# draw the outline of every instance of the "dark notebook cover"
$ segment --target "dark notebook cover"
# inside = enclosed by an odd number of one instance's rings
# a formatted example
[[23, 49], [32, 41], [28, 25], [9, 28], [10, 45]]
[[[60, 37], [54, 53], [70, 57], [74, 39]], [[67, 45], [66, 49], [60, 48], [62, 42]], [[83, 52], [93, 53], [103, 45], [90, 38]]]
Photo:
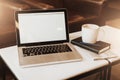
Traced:
[[110, 49], [110, 44], [106, 42], [101, 41], [97, 41], [97, 42], [93, 44], [87, 43], [82, 42], [82, 38], [80, 37], [72, 40], [71, 39], [71, 43], [78, 46], [86, 49], [94, 52], [99, 54], [106, 51], [106, 50]]

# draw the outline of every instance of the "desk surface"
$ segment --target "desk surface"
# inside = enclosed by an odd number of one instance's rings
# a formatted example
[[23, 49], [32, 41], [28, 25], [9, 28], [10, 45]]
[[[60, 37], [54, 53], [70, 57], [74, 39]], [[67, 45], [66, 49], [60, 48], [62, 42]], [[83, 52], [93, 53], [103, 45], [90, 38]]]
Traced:
[[[17, 46], [11, 46], [13, 47], [4, 48], [0, 50], [0, 54], [2, 58], [8, 66], [18, 79], [19, 80], [60, 80], [67, 79], [67, 78], [82, 74], [89, 71], [99, 68], [103, 66], [108, 65], [108, 62], [105, 60], [99, 60], [95, 61], [93, 60], [95, 56], [99, 56], [98, 55], [94, 53], [79, 47], [75, 46], [74, 46], [79, 52], [82, 55], [83, 59], [83, 60], [79, 62], [66, 63], [60, 64], [50, 65], [44, 66], [40, 66], [25, 68], [20, 67], [19, 64], [18, 54], [17, 50]], [[114, 29], [116, 34], [117, 30], [119, 34], [120, 32], [120, 30], [116, 29], [106, 26], [103, 26], [105, 27], [101, 27], [105, 30], [105, 37], [107, 37], [107, 36], [109, 32], [113, 30], [114, 32]], [[70, 36], [71, 39], [75, 38], [80, 36], [80, 32], [75, 32], [77, 33], [71, 33]], [[111, 34], [108, 35], [112, 35], [111, 36], [107, 38], [110, 38], [110, 40], [106, 38], [105, 38], [102, 40], [110, 42], [113, 44], [114, 42], [115, 41], [111, 42], [111, 40], [113, 35], [115, 38], [114, 34], [109, 33]], [[120, 58], [115, 58], [117, 59], [111, 59], [111, 61], [120, 60]], [[117, 50], [115, 45], [112, 45], [113, 49], [113, 50]], [[100, 40], [103, 37], [99, 37]], [[120, 41], [119, 38], [118, 40]], [[118, 48], [118, 45], [117, 46]]]
[[[113, 63], [117, 61], [120, 61], [120, 29], [114, 28], [109, 26], [105, 26], [103, 27], [102, 27], [104, 31], [104, 35], [103, 37], [100, 33], [99, 38], [99, 40], [102, 40], [111, 44], [111, 48], [109, 53], [107, 54], [111, 53], [109, 54], [114, 54], [118, 56], [117, 58], [113, 58], [108, 60], [112, 63]], [[104, 55], [104, 54], [103, 53], [103, 55]]]

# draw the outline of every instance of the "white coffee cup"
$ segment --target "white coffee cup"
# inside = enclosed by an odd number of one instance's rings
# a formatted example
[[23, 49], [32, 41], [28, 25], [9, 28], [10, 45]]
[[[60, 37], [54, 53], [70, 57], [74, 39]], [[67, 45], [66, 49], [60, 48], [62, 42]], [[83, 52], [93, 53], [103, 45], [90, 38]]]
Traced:
[[100, 29], [98, 25], [92, 24], [85, 24], [83, 25], [82, 26], [82, 41], [86, 43], [96, 43], [98, 34], [99, 33], [99, 29]]

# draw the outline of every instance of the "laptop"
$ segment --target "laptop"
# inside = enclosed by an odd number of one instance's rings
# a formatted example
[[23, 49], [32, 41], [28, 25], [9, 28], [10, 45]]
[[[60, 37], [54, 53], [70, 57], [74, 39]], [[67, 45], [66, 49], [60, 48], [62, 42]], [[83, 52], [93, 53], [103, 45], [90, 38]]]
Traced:
[[65, 9], [57, 9], [55, 10], [29, 10], [17, 11], [15, 14], [16, 29], [17, 35], [17, 42], [18, 48], [19, 60], [20, 66], [25, 67], [41, 65], [55, 64], [60, 63], [72, 62], [77, 61], [81, 61], [82, 59], [81, 55], [77, 51], [69, 41], [69, 36], [67, 20], [67, 14]]

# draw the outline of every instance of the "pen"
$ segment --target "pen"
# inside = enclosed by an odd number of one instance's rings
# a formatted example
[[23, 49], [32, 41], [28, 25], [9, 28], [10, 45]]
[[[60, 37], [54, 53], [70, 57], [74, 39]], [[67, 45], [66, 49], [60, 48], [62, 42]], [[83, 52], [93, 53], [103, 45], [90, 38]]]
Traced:
[[107, 59], [116, 58], [118, 56], [110, 56], [108, 57], [104, 57], [106, 58], [101, 57], [97, 57], [93, 59], [95, 60], [102, 60]]

